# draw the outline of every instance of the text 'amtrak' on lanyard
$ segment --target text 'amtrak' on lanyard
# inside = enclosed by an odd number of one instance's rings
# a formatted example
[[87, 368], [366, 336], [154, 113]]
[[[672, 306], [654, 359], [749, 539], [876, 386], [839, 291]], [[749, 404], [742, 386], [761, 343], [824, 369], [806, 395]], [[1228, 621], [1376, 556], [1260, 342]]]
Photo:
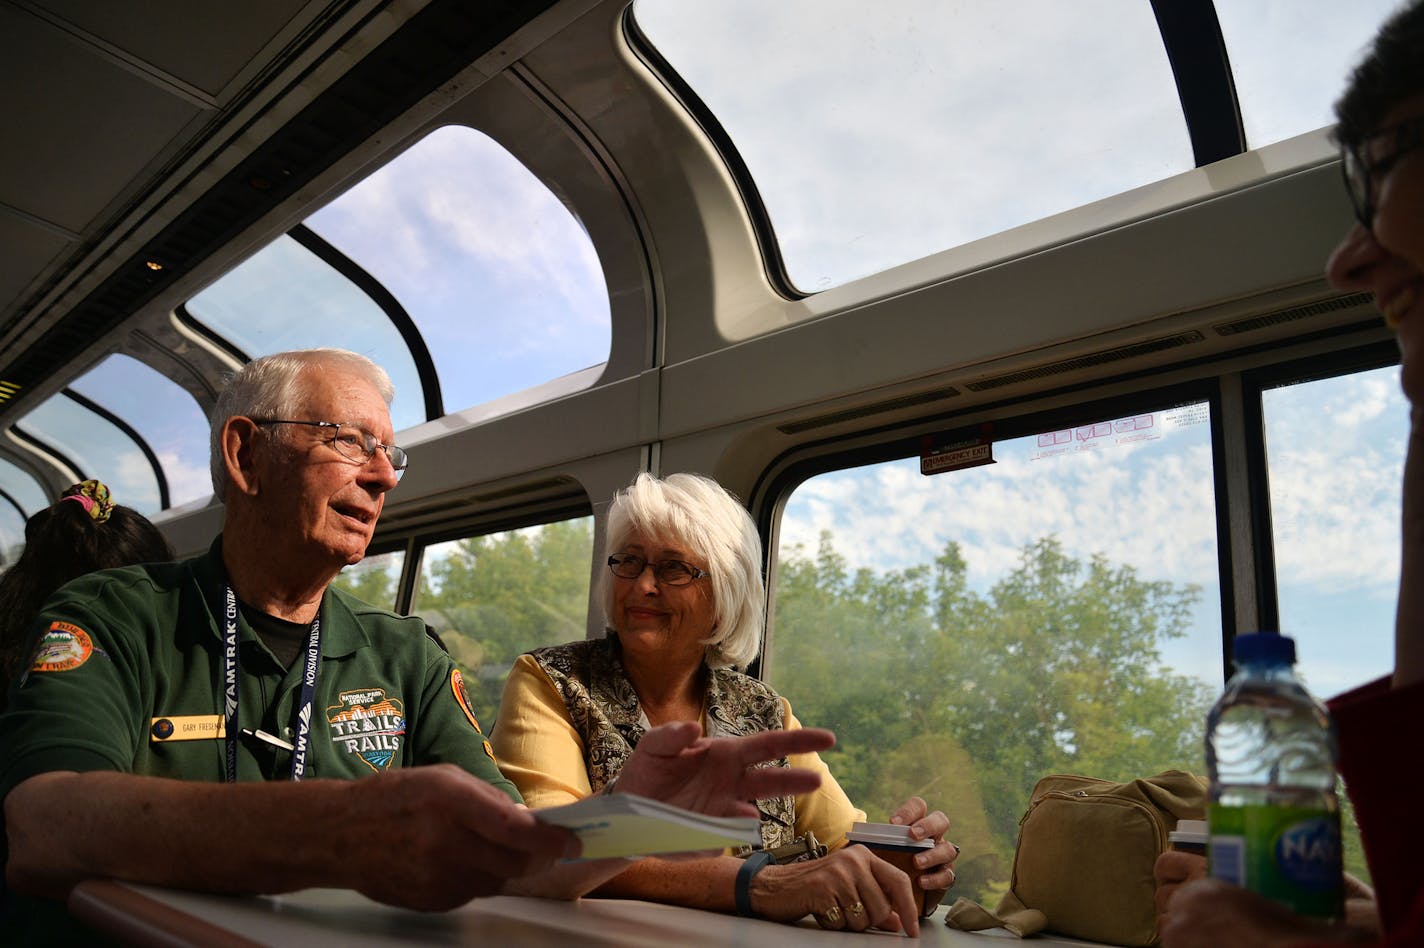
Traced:
[[[239, 732], [238, 710], [239, 680], [238, 653], [239, 632], [237, 599], [230, 585], [226, 587], [223, 679], [226, 767], [227, 782], [237, 782], [237, 743]], [[291, 780], [303, 780], [310, 743], [310, 732], [316, 682], [320, 663], [320, 611], [311, 625], [305, 652], [306, 659], [298, 705], [296, 734], [293, 742]]]

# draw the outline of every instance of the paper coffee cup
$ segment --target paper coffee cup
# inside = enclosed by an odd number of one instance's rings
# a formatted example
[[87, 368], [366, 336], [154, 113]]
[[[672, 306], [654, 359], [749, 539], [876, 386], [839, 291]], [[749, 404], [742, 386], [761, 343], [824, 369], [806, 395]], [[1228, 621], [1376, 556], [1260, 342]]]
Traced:
[[947, 890], [943, 889], [925, 890], [918, 883], [923, 871], [914, 864], [914, 857], [921, 852], [934, 848], [936, 842], [931, 839], [914, 840], [908, 836], [909, 826], [895, 824], [855, 822], [847, 836], [848, 844], [864, 845], [879, 857], [904, 871], [909, 876], [921, 917], [927, 917], [934, 912]]

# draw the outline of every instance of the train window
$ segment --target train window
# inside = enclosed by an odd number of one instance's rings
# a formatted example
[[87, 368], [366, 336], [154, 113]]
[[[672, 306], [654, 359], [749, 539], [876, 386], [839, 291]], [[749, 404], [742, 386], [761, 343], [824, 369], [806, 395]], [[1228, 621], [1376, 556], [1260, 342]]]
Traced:
[[396, 431], [427, 421], [420, 378], [406, 343], [381, 306], [354, 283], [352, 279], [292, 237], [282, 236], [185, 303], [186, 316], [233, 344], [247, 359], [290, 349], [337, 345], [372, 357], [390, 374], [397, 393], [390, 410]]
[[1349, 4], [1327, 0], [1215, 0], [1216, 12], [1228, 53], [1248, 146], [1256, 148], [1334, 123], [1332, 104], [1344, 85], [1344, 79], [1383, 20], [1398, 4], [1398, 0], [1358, 0]]
[[19, 554], [24, 542], [24, 527], [27, 518], [47, 506], [49, 502], [43, 489], [36, 479], [16, 465], [0, 457], [0, 554], [3, 558], [0, 569], [8, 567]]
[[0, 488], [13, 504], [18, 507], [25, 518], [48, 506], [50, 502], [44, 489], [35, 477], [20, 467], [0, 457]]
[[1400, 548], [1400, 482], [1409, 408], [1399, 386], [1397, 365], [1355, 374], [1273, 388], [1262, 393], [1270, 499], [1281, 631], [1297, 639], [1299, 668], [1309, 687], [1323, 699], [1390, 672], [1393, 666], [1394, 605], [1398, 589]]
[[585, 517], [433, 544], [425, 549], [412, 612], [423, 617], [441, 638], [465, 675], [467, 689], [486, 731], [493, 727], [508, 670], [517, 656], [531, 649], [586, 637], [593, 538], [593, 518]]
[[24, 545], [24, 529], [26, 518], [21, 509], [6, 498], [0, 495], [0, 572], [9, 567], [19, 555]]
[[1176, 766], [1202, 773], [1201, 723], [1222, 682], [1222, 637], [1209, 405], [1199, 402], [995, 443], [994, 464], [924, 477], [915, 458], [825, 473], [801, 483], [786, 500], [779, 527], [772, 639], [765, 672], [804, 724], [832, 727], [840, 739], [826, 760], [853, 800], [881, 818], [912, 792], [954, 806], [956, 840], [967, 853], [957, 866], [959, 894], [983, 900], [1002, 890], [1009, 878], [1018, 821], [1035, 780], [1056, 771], [1125, 779]]
[[774, 228], [787, 277], [802, 292], [819, 291], [1188, 170], [1195, 163], [1173, 75], [1151, 6], [1134, 0], [1065, 4], [1047, 0], [1009, 4], [867, 4], [848, 0], [793, 4], [739, 0], [692, 5], [674, 0], [637, 0], [633, 8], [638, 28], [720, 123], [749, 171]]
[[544, 184], [498, 143], [475, 129], [454, 125], [437, 129], [309, 219], [306, 225], [382, 283], [396, 297], [419, 329], [438, 370], [445, 411], [462, 410], [607, 361], [611, 343], [610, 303], [600, 264], [591, 241], [575, 217]]
[[163, 506], [158, 472], [133, 435], [101, 414], [64, 392], [50, 397], [19, 419], [15, 426], [16, 432], [33, 441], [43, 450], [67, 462], [80, 477], [100, 479], [108, 485], [118, 501], [147, 515], [156, 514]]
[[398, 551], [368, 555], [358, 563], [344, 568], [334, 581], [334, 585], [350, 593], [366, 603], [391, 611], [396, 609], [399, 583], [405, 556], [403, 549]]
[[[71, 388], [109, 411], [135, 429], [157, 459], [166, 481], [169, 507], [204, 499], [212, 494], [209, 466], [209, 424], [196, 399], [175, 382], [134, 358], [121, 354], [114, 354], [70, 384]], [[120, 503], [130, 503], [120, 496]]]

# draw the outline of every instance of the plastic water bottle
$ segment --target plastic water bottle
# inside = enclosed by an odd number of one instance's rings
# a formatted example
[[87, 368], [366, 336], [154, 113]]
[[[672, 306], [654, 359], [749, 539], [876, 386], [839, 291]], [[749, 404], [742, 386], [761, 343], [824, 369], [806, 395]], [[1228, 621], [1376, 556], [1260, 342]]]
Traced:
[[1342, 909], [1341, 821], [1335, 789], [1337, 752], [1334, 732], [1327, 710], [1307, 693], [1294, 675], [1295, 641], [1270, 632], [1238, 636], [1233, 647], [1238, 670], [1207, 717], [1206, 752], [1209, 780], [1209, 874], [1280, 902], [1298, 914], [1338, 918]]

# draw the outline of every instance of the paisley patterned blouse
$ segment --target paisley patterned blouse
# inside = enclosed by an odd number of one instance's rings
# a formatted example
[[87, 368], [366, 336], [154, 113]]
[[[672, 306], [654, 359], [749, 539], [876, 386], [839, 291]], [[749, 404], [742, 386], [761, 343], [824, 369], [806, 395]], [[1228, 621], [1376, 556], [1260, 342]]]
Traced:
[[[583, 739], [589, 781], [594, 794], [600, 791], [616, 777], [649, 725], [622, 664], [617, 637], [611, 633], [605, 639], [580, 641], [536, 650], [531, 655], [562, 696], [575, 729]], [[739, 736], [785, 727], [782, 700], [767, 684], [728, 668], [708, 669], [705, 705], [705, 728], [710, 736]], [[762, 844], [768, 848], [791, 843], [795, 837], [796, 809], [793, 796], [760, 801]], [[784, 758], [763, 766], [790, 766]]]

